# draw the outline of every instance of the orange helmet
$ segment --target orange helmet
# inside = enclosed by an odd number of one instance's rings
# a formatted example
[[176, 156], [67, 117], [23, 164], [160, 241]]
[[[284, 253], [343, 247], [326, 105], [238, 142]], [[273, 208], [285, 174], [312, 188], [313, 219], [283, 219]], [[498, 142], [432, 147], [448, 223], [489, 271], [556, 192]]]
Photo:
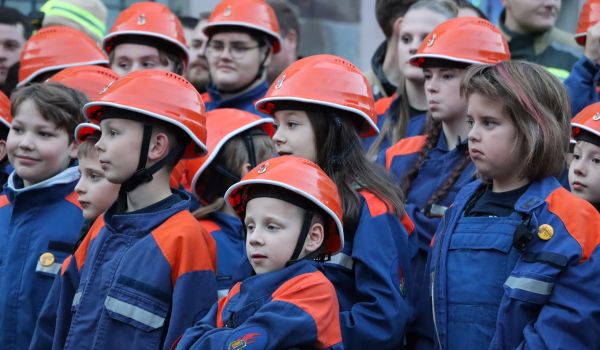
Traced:
[[186, 133], [190, 139], [182, 158], [192, 158], [204, 155], [207, 151], [206, 145], [205, 107], [199, 94], [189, 82], [179, 75], [169, 72], [154, 70], [144, 70], [133, 72], [114, 81], [105, 87], [97, 101], [87, 103], [82, 109], [91, 122], [98, 124], [102, 116], [102, 108], [111, 107], [136, 112], [144, 115], [173, 125]]
[[308, 160], [293, 156], [281, 156], [263, 162], [246, 174], [241, 181], [230, 187], [225, 194], [225, 198], [240, 217], [244, 217], [248, 196], [248, 189], [255, 185], [267, 185], [281, 188], [284, 191], [290, 191], [307, 199], [321, 209], [329, 216], [330, 222], [328, 236], [324, 244], [325, 254], [334, 254], [342, 250], [344, 242], [344, 235], [342, 221], [343, 210], [341, 200], [336, 185], [319, 166]]
[[588, 29], [600, 21], [600, 0], [587, 0], [584, 4], [581, 11], [577, 28], [575, 36], [575, 40], [581, 45], [584, 46], [586, 42], [587, 32]]
[[173, 12], [164, 4], [153, 2], [139, 2], [132, 5], [120, 13], [108, 34], [104, 39], [103, 45], [106, 52], [109, 54], [114, 50], [116, 38], [126, 36], [138, 36], [156, 39], [176, 48], [183, 59], [185, 67], [187, 66], [189, 59], [188, 47], [181, 22]]
[[91, 136], [98, 136], [99, 138], [101, 128], [97, 124], [89, 123], [79, 123], [76, 128], [74, 134], [77, 144], [81, 144]]
[[10, 100], [4, 93], [0, 92], [0, 123], [6, 127], [10, 129], [12, 121], [11, 106]]
[[470, 64], [496, 64], [502, 61], [510, 60], [510, 53], [508, 44], [501, 31], [489, 21], [474, 17], [460, 17], [447, 20], [433, 29], [423, 41], [416, 54], [410, 58], [410, 63], [416, 66], [423, 66], [427, 59], [437, 59]]
[[281, 39], [279, 33], [279, 26], [275, 12], [269, 4], [263, 0], [224, 0], [215, 7], [203, 29], [204, 33], [209, 37], [215, 32], [218, 27], [243, 27], [261, 32], [269, 36], [273, 44], [273, 52], [276, 53], [280, 51], [281, 47]]
[[108, 65], [108, 58], [96, 42], [82, 32], [70, 27], [62, 26], [52, 26], [41, 29], [26, 42], [20, 55], [19, 81], [18, 86], [23, 85], [35, 79], [43, 73], [49, 72], [75, 66], [90, 65]]
[[211, 164], [227, 141], [246, 131], [255, 127], [259, 127], [268, 135], [272, 137], [274, 133], [273, 122], [272, 118], [263, 118], [251, 113], [242, 110], [226, 108], [209, 111], [206, 116], [206, 126], [208, 131], [207, 140], [208, 153], [202, 157], [187, 161], [187, 174], [192, 177], [191, 184], [191, 188], [194, 194], [198, 197], [196, 184], [200, 176], [207, 167]]
[[48, 79], [48, 82], [60, 83], [64, 85], [82, 92], [91, 100], [96, 100], [100, 97], [99, 92], [112, 81], [116, 80], [119, 76], [110, 69], [105, 67], [95, 66], [80, 66], [76, 67], [71, 67], [63, 70]]
[[284, 70], [271, 86], [263, 98], [256, 102], [256, 108], [261, 112], [272, 115], [277, 104], [281, 102], [294, 102], [325, 106], [332, 108], [347, 111], [357, 116], [360, 122], [360, 131], [362, 136], [375, 136], [379, 131], [375, 122], [376, 114], [371, 86], [363, 73], [350, 62], [337, 56], [324, 54], [306, 57], [293, 63]]
[[571, 120], [572, 130], [572, 137], [576, 139], [583, 129], [584, 130], [600, 138], [600, 102], [598, 102], [588, 106], [582, 110]]

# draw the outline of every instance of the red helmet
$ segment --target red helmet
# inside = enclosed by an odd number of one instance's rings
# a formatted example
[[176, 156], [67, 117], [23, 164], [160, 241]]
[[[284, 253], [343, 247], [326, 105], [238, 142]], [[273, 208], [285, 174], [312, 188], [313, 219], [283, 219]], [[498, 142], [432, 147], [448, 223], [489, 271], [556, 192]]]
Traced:
[[308, 160], [293, 156], [281, 156], [262, 162], [243, 177], [241, 181], [230, 187], [224, 197], [241, 218], [245, 215], [248, 193], [247, 189], [255, 185], [268, 185], [292, 192], [309, 200], [321, 209], [329, 216], [330, 222], [327, 240], [324, 244], [325, 254], [334, 254], [342, 250], [344, 242], [344, 237], [342, 221], [343, 210], [341, 200], [336, 185], [319, 166]]
[[44, 73], [75, 66], [90, 65], [108, 65], [108, 58], [96, 42], [82, 32], [70, 27], [62, 26], [52, 26], [41, 29], [26, 42], [20, 55], [19, 81], [18, 86], [24, 85]]
[[47, 82], [52, 82], [59, 83], [82, 92], [91, 100], [96, 100], [100, 97], [99, 92], [112, 81], [116, 80], [119, 76], [110, 69], [105, 67], [95, 66], [80, 66], [67, 68], [49, 78]]
[[113, 50], [115, 46], [115, 39], [124, 36], [138, 36], [152, 38], [166, 43], [175, 47], [183, 59], [185, 67], [188, 65], [189, 59], [188, 47], [181, 22], [173, 12], [164, 4], [153, 2], [139, 2], [132, 5], [120, 13], [108, 34], [104, 39], [103, 45], [106, 52], [110, 54]]
[[183, 158], [194, 158], [204, 155], [207, 151], [206, 145], [205, 107], [199, 94], [191, 84], [182, 77], [174, 73], [155, 70], [143, 70], [133, 72], [114, 81], [107, 86], [100, 93], [100, 98], [96, 101], [88, 103], [84, 106], [83, 111], [91, 122], [98, 124], [101, 118], [101, 112], [104, 107], [111, 107], [136, 112], [155, 119], [171, 124], [185, 132], [190, 138], [189, 143], [184, 152]]
[[280, 51], [281, 47], [281, 39], [279, 33], [279, 26], [275, 12], [269, 4], [263, 0], [224, 0], [215, 7], [203, 29], [204, 33], [208, 36], [215, 32], [218, 27], [241, 27], [255, 30], [263, 33], [270, 37], [273, 44], [273, 52], [276, 53]]
[[74, 134], [77, 144], [81, 144], [91, 136], [99, 136], [101, 128], [97, 125], [92, 123], [82, 123], [77, 125]]
[[278, 102], [294, 102], [325, 106], [349, 112], [355, 115], [361, 123], [360, 132], [362, 136], [375, 136], [379, 131], [375, 122], [376, 114], [371, 86], [363, 73], [350, 62], [337, 56], [324, 54], [306, 57], [293, 63], [285, 69], [271, 86], [263, 98], [256, 102], [256, 109], [271, 116]]
[[0, 123], [6, 127], [10, 129], [11, 128], [12, 120], [11, 108], [11, 104], [9, 99], [4, 93], [0, 92]]
[[510, 53], [507, 41], [501, 31], [489, 21], [474, 17], [460, 17], [448, 20], [437, 26], [423, 41], [416, 54], [410, 58], [410, 63], [417, 66], [421, 66], [429, 59], [437, 59], [470, 64], [496, 64], [502, 61], [510, 60]]
[[266, 134], [272, 137], [274, 133], [273, 122], [272, 118], [262, 118], [254, 114], [242, 110], [226, 108], [212, 110], [206, 114], [206, 127], [208, 131], [207, 138], [207, 146], [209, 150], [205, 156], [187, 161], [187, 174], [192, 177], [191, 184], [191, 189], [196, 196], [200, 196], [196, 191], [196, 185], [199, 178], [205, 169], [209, 166], [219, 153], [223, 146], [230, 140], [240, 134], [254, 127], [259, 127], [264, 130]]
[[572, 130], [572, 137], [575, 138], [583, 130], [584, 130], [600, 138], [600, 102], [598, 102], [588, 106], [582, 110], [571, 120]]
[[575, 36], [575, 40], [581, 45], [584, 46], [586, 42], [587, 32], [588, 29], [600, 21], [600, 0], [587, 0], [584, 4], [581, 10], [578, 24]]

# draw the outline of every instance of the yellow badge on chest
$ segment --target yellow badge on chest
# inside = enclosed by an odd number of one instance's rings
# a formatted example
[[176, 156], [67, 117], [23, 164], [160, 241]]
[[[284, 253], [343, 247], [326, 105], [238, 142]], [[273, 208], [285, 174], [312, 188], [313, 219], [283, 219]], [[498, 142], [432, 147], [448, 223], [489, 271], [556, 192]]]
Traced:
[[541, 240], [547, 241], [551, 239], [552, 238], [554, 234], [554, 230], [551, 225], [545, 224], [544, 224], [539, 227], [538, 236]]
[[49, 252], [46, 252], [42, 254], [39, 259], [40, 260], [40, 264], [44, 267], [48, 267], [54, 264], [55, 260], [55, 258], [53, 254]]

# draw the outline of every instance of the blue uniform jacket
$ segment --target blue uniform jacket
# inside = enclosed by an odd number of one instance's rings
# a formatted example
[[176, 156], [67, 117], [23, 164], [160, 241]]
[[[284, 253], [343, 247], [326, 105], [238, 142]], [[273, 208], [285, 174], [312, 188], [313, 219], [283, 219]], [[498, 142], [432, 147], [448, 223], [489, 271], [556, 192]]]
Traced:
[[598, 86], [600, 83], [600, 66], [583, 56], [575, 63], [568, 78], [564, 82], [567, 91], [571, 102], [571, 110], [572, 116], [574, 116], [587, 106], [596, 102], [600, 101], [600, 93], [598, 90]]
[[192, 328], [188, 329], [177, 346], [178, 350], [189, 349], [207, 350], [212, 349], [276, 350], [296, 348], [325, 349], [342, 349], [338, 302], [334, 287], [318, 269], [316, 263], [306, 260], [302, 260], [292, 265], [277, 271], [253, 276], [235, 285], [227, 296], [214, 305], [204, 319]]
[[242, 223], [239, 218], [222, 212], [216, 212], [211, 214], [209, 218], [200, 220], [199, 221], [202, 226], [212, 237], [216, 245], [216, 274], [218, 293], [219, 299], [226, 296], [233, 285], [238, 282], [250, 276], [252, 272], [252, 268], [247, 258], [245, 244], [245, 237]]
[[[600, 248], [600, 216], [590, 204], [568, 192], [552, 177], [532, 183], [515, 205], [515, 211], [511, 217], [464, 217], [463, 213], [467, 204], [482, 184], [478, 181], [470, 184], [460, 191], [437, 231], [431, 261], [431, 288], [437, 348], [450, 349], [585, 349], [597, 348], [600, 343], [600, 299], [597, 294], [600, 287]], [[531, 232], [531, 240], [521, 251], [512, 244], [516, 231], [514, 223], [523, 223], [519, 232]]]
[[346, 233], [343, 251], [333, 256], [329, 262], [324, 263], [323, 267], [326, 275], [335, 286], [340, 304], [340, 319], [345, 349], [400, 349], [403, 343], [405, 327], [409, 318], [410, 310], [405, 294], [408, 287], [405, 282], [408, 266], [409, 268], [408, 231], [412, 231], [412, 223], [406, 214], [402, 220], [388, 210], [384, 202], [371, 193], [363, 190], [361, 193], [363, 200], [360, 219], [355, 234]]
[[213, 84], [208, 86], [207, 93], [202, 96], [206, 105], [206, 110], [209, 111], [220, 108], [234, 108], [246, 111], [260, 116], [265, 118], [270, 117], [256, 110], [255, 106], [255, 102], [264, 96], [269, 88], [268, 82], [264, 81], [262, 83], [251, 89], [239, 95], [229, 99], [223, 99]]
[[72, 257], [67, 260], [44, 306], [44, 311], [39, 319], [31, 349], [169, 349], [175, 340], [181, 336], [185, 330], [203, 317], [217, 299], [216, 284], [214, 269], [214, 251], [210, 250], [210, 237], [187, 209], [190, 197], [181, 192], [175, 192], [184, 199], [169, 207], [146, 213], [113, 214], [114, 206], [96, 220], [85, 239]]
[[0, 348], [5, 349], [26, 349], [29, 345], [38, 315], [54, 279], [64, 259], [72, 253], [79, 236], [83, 220], [82, 211], [77, 200], [77, 196], [73, 191], [79, 177], [77, 167], [71, 167], [49, 179], [25, 188], [15, 184], [21, 182], [13, 171], [0, 198]]

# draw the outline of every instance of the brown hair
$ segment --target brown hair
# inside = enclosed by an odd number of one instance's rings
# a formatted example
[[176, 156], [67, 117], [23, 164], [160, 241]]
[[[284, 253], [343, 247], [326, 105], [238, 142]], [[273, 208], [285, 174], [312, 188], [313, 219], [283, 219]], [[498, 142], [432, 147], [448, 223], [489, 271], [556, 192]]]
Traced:
[[392, 36], [394, 23], [399, 17], [403, 17], [406, 13], [411, 5], [417, 1], [415, 0], [377, 0], [375, 6], [375, 13], [377, 21], [387, 40]]
[[92, 137], [88, 137], [87, 139], [78, 145], [77, 151], [77, 155], [78, 159], [85, 158], [98, 158], [98, 152], [96, 148], [95, 149], [95, 145], [98, 140], [98, 138]]
[[[406, 131], [410, 118], [410, 105], [407, 98], [406, 85], [406, 80], [402, 77], [398, 85], [397, 94], [400, 100], [398, 114], [397, 116], [387, 116], [381, 129], [379, 134], [374, 141], [368, 151], [367, 155], [369, 159], [374, 159], [377, 155], [384, 140], [388, 140], [390, 145], [394, 144], [405, 137]], [[456, 17], [458, 13], [458, 8], [454, 3], [443, 0], [420, 0], [410, 5], [403, 15], [413, 10], [425, 9], [441, 15], [449, 19]]]
[[520, 177], [535, 181], [550, 176], [559, 176], [565, 169], [570, 136], [570, 105], [566, 91], [561, 82], [540, 65], [522, 61], [509, 61], [493, 65], [473, 66], [468, 69], [461, 86], [461, 91], [468, 99], [471, 94], [478, 94], [502, 102], [504, 106], [504, 112], [509, 115], [517, 130], [517, 150], [523, 166], [519, 171]]
[[[174, 44], [166, 43], [160, 40], [132, 35], [125, 35], [115, 39], [113, 44], [115, 48], [119, 45], [125, 43], [131, 43], [153, 47], [157, 49], [160, 63], [166, 66], [170, 63], [173, 63], [173, 73], [181, 75], [184, 71], [184, 62], [182, 56], [181, 49]], [[109, 54], [109, 66], [113, 66], [115, 55], [115, 50], [113, 49]]]
[[297, 108], [306, 111], [315, 135], [315, 139], [317, 147], [317, 163], [337, 185], [342, 202], [344, 211], [343, 218], [345, 231], [347, 227], [348, 237], [352, 236], [358, 225], [361, 213], [361, 198], [358, 191], [364, 189], [372, 193], [387, 205], [388, 210], [400, 218], [405, 215], [403, 201], [404, 196], [382, 167], [369, 161], [362, 149], [357, 127], [352, 121], [357, 119], [357, 117], [341, 110], [303, 105]]
[[241, 178], [240, 170], [244, 164], [250, 163], [250, 159], [244, 137], [250, 137], [255, 151], [255, 159], [257, 164], [271, 158], [275, 152], [274, 144], [270, 136], [266, 134], [252, 135], [247, 134], [258, 128], [254, 128], [227, 141], [217, 156], [213, 161], [204, 171], [197, 181], [197, 183], [207, 187], [212, 187], [217, 189], [214, 193], [214, 198], [205, 198], [210, 204], [204, 206], [195, 211], [193, 214], [197, 219], [205, 218], [214, 212], [222, 210], [225, 204], [223, 197], [227, 189], [236, 182], [231, 179], [224, 179], [222, 175], [215, 170], [217, 164], [222, 166], [234, 175]]
[[55, 124], [57, 128], [65, 131], [68, 135], [71, 142], [74, 138], [74, 131], [77, 125], [86, 121], [82, 112], [82, 108], [88, 101], [86, 95], [81, 92], [58, 83], [34, 83], [15, 90], [11, 97], [11, 112], [13, 116], [17, 115], [20, 107], [23, 102], [30, 99], [33, 101], [38, 112], [47, 120]]

